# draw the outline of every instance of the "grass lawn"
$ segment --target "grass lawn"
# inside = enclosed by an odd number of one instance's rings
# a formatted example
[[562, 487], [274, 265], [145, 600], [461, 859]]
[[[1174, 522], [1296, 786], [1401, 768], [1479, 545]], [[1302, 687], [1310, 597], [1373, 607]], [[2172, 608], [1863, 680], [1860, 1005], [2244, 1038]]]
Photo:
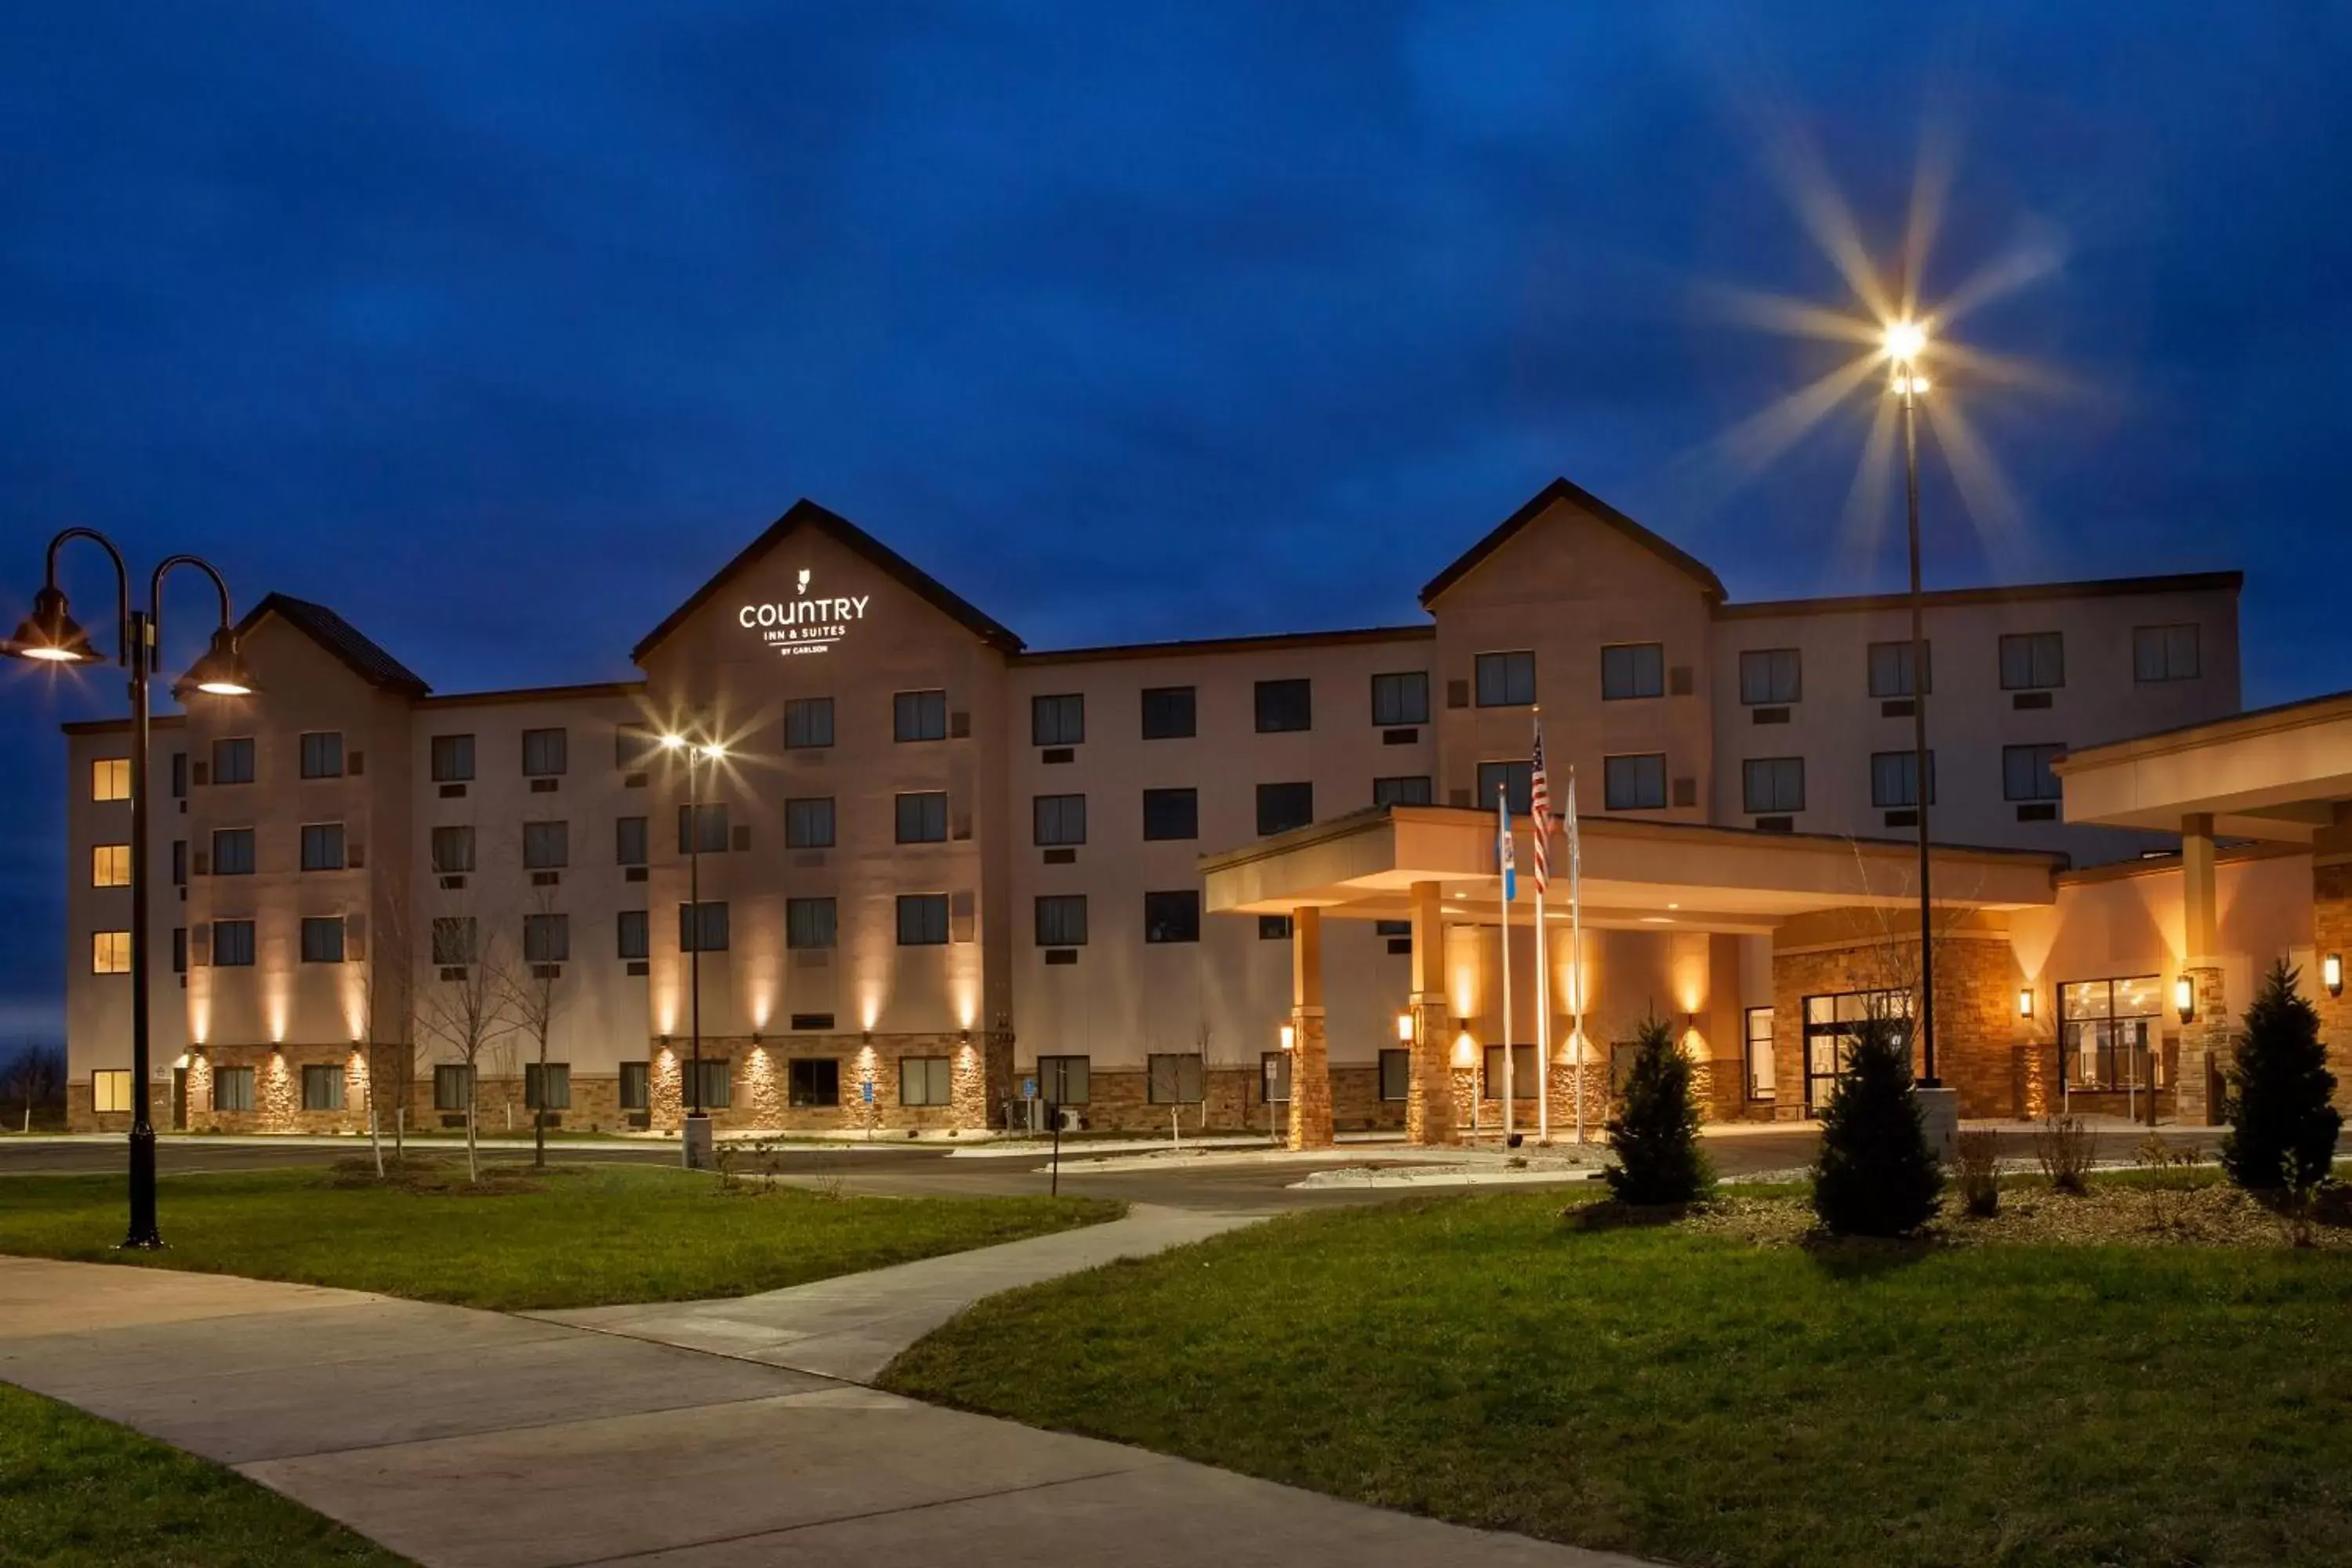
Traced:
[[160, 1184], [161, 1227], [170, 1247], [160, 1255], [115, 1252], [124, 1224], [121, 1175], [12, 1175], [0, 1179], [0, 1253], [182, 1268], [333, 1286], [502, 1310], [740, 1295], [1116, 1218], [1121, 1205], [1087, 1199], [848, 1197], [791, 1187], [724, 1191], [712, 1176], [653, 1166], [556, 1167], [534, 1181], [526, 1167], [498, 1165], [490, 1196], [465, 1191], [461, 1161], [439, 1168], [446, 1190], [403, 1188], [313, 1170], [165, 1176]]
[[76, 1568], [130, 1563], [172, 1568], [278, 1568], [282, 1565], [347, 1564], [368, 1568], [395, 1568], [407, 1561], [231, 1471], [40, 1396], [0, 1384], [0, 1563]]
[[987, 1300], [906, 1352], [884, 1382], [908, 1394], [1125, 1441], [1365, 1501], [1686, 1564], [2339, 1564], [2352, 1561], [2352, 1253], [2243, 1247], [2016, 1245], [1811, 1251], [1669, 1226], [1588, 1227], [1562, 1220], [1559, 1193], [1517, 1193], [1305, 1215]]

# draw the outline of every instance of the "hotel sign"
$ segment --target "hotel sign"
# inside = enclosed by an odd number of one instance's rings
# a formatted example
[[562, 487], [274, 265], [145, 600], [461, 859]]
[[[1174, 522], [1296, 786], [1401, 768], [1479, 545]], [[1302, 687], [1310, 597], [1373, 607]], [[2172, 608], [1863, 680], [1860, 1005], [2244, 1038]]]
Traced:
[[794, 599], [745, 604], [738, 611], [739, 626], [759, 633], [763, 643], [783, 657], [826, 652], [865, 617], [871, 595], [811, 596], [811, 570], [804, 568], [798, 572]]

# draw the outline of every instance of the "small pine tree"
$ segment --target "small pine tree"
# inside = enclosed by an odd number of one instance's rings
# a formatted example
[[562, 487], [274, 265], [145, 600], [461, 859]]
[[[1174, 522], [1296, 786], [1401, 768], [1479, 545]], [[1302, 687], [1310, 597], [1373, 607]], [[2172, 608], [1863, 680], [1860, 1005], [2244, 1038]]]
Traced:
[[2231, 1180], [2244, 1189], [2300, 1202], [2328, 1177], [2342, 1118], [2332, 1103], [2336, 1079], [2326, 1068], [2317, 1010], [2295, 990], [2297, 973], [2281, 961], [2269, 972], [2245, 1017], [2228, 1077], [2231, 1090], [2228, 1114], [2230, 1129], [2221, 1144], [2221, 1163]]
[[1832, 1234], [1898, 1237], [1913, 1234], [1937, 1214], [1943, 1180], [1941, 1169], [1927, 1143], [1916, 1098], [1906, 1047], [1889, 1020], [1870, 1019], [1859, 1026], [1846, 1068], [1822, 1112], [1820, 1152], [1813, 1170], [1813, 1206], [1823, 1226]]
[[1699, 1142], [1701, 1117], [1694, 1100], [1692, 1065], [1675, 1043], [1669, 1024], [1653, 1016], [1639, 1027], [1634, 1056], [1617, 1112], [1605, 1125], [1617, 1163], [1603, 1173], [1615, 1198], [1641, 1205], [1689, 1203], [1705, 1196], [1714, 1183], [1713, 1171]]

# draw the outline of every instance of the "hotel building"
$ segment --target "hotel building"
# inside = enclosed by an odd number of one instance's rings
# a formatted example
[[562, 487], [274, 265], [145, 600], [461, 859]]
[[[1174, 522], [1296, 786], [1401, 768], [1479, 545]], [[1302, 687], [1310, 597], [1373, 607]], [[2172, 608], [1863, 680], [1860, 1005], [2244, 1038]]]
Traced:
[[[2203, 1119], [2223, 1019], [2273, 956], [2309, 958], [2338, 880], [2328, 778], [2234, 795], [2180, 756], [2242, 743], [2303, 766], [2313, 752], [2241, 710], [2234, 572], [1929, 594], [1926, 668], [1914, 669], [1901, 595], [1739, 603], [1702, 563], [1575, 485], [1555, 481], [1434, 575], [1410, 626], [1042, 651], [841, 516], [800, 501], [635, 646], [635, 681], [442, 695], [329, 607], [271, 594], [238, 626], [257, 695], [201, 697], [154, 729], [155, 1097], [160, 1128], [314, 1131], [459, 1124], [470, 1095], [485, 1126], [674, 1129], [697, 1095], [721, 1130], [971, 1130], [1029, 1124], [1045, 1100], [1099, 1128], [1405, 1128], [1441, 1141], [1499, 1121], [1505, 1008], [1493, 800], [1499, 786], [1522, 814], [1538, 702], [1557, 799], [1573, 773], [1582, 824], [1582, 944], [1570, 942], [1562, 840], [1543, 943], [1552, 1059], [1536, 1061], [1538, 940], [1526, 888], [1509, 915], [1517, 1121], [1600, 1119], [1614, 1058], [1645, 1016], [1674, 1021], [1715, 1118], [1801, 1119], [1822, 1103], [1855, 1018], [1906, 999], [1916, 961], [1911, 702], [1928, 691], [1939, 1070], [1967, 1115], [2032, 1116], [2061, 1103]], [[127, 723], [68, 724], [68, 1034], [73, 1125], [120, 1128], [129, 1099]], [[519, 994], [549, 1014], [547, 1066], [511, 1011], [468, 1069], [457, 1016]], [[724, 749], [694, 772], [665, 734]]]

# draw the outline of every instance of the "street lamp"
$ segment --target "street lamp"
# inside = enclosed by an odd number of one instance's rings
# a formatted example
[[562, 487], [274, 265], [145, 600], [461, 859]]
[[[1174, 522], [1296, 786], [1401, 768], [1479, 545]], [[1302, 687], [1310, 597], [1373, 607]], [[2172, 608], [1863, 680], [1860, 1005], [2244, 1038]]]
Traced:
[[698, 787], [698, 763], [721, 760], [726, 754], [722, 744], [691, 742], [680, 733], [665, 733], [659, 742], [667, 751], [684, 755], [688, 783], [686, 810], [689, 866], [689, 918], [686, 927], [693, 936], [688, 949], [691, 1087], [688, 1110], [681, 1134], [682, 1165], [688, 1170], [708, 1168], [712, 1159], [711, 1124], [703, 1106], [699, 1016], [699, 958], [705, 932], [699, 896], [699, 846], [704, 826]]
[[1891, 364], [1890, 391], [1901, 400], [1905, 452], [1911, 630], [1916, 825], [1917, 851], [1921, 980], [1919, 1026], [1922, 1068], [1920, 1088], [1940, 1088], [1936, 1069], [1934, 1019], [1934, 957], [1931, 908], [1929, 805], [1931, 781], [1926, 716], [1928, 674], [1922, 590], [1919, 492], [1916, 430], [1916, 402], [1929, 386], [1917, 366], [1928, 341], [1925, 323], [1904, 319], [1886, 327], [1883, 342]]
[[129, 951], [132, 986], [132, 1115], [129, 1155], [129, 1221], [124, 1247], [152, 1250], [163, 1247], [157, 1223], [155, 1132], [150, 1121], [151, 1006], [148, 954], [148, 776], [151, 742], [150, 679], [160, 653], [162, 593], [164, 578], [174, 567], [193, 566], [210, 578], [218, 599], [219, 622], [207, 650], [172, 689], [182, 699], [194, 692], [226, 697], [250, 696], [256, 687], [237, 647], [226, 581], [211, 564], [190, 553], [167, 556], [152, 572], [146, 609], [134, 609], [131, 600], [131, 574], [120, 549], [97, 531], [76, 526], [58, 532], [47, 546], [45, 582], [28, 616], [0, 653], [50, 665], [100, 663], [88, 634], [73, 618], [56, 576], [60, 547], [72, 539], [87, 539], [103, 548], [114, 566], [117, 586], [117, 661], [128, 669], [132, 732], [130, 769], [131, 917]]

